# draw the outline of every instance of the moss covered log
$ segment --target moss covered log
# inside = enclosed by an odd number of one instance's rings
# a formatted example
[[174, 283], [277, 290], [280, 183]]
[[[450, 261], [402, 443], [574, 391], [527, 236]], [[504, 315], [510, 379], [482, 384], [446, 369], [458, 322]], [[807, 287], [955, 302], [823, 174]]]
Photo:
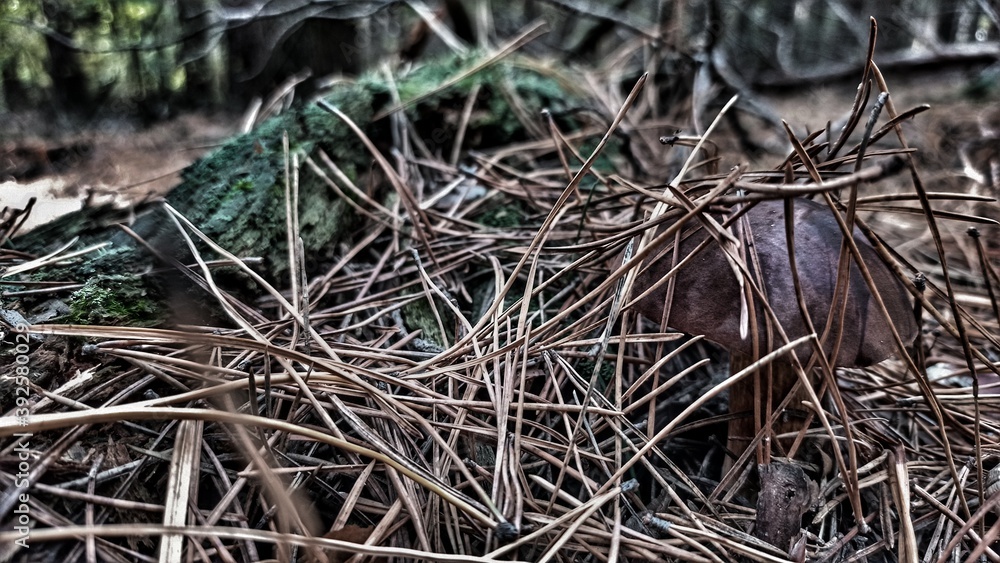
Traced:
[[[167, 195], [166, 201], [218, 244], [239, 257], [260, 257], [253, 267], [280, 286], [289, 274], [284, 194], [285, 168], [283, 136], [287, 134], [291, 153], [315, 157], [322, 149], [354, 183], [375, 190], [375, 198], [386, 197], [391, 188], [378, 171], [371, 175], [373, 159], [356, 134], [337, 117], [311, 102], [269, 119], [249, 133], [237, 136], [183, 171], [182, 182]], [[483, 149], [526, 139], [543, 129], [539, 111], [547, 108], [560, 113], [580, 103], [555, 73], [539, 72], [534, 64], [505, 63], [488, 67], [442, 91], [439, 85], [475, 66], [481, 58], [453, 56], [426, 63], [390, 80], [378, 72], [336, 86], [323, 97], [357, 124], [385, 155], [394, 146], [389, 119], [375, 116], [393, 105], [393, 88], [401, 100], [420, 99], [405, 110], [413, 132], [433, 154], [449, 154], [457, 136], [462, 110], [471, 93], [477, 95], [463, 143], [464, 149]], [[123, 288], [122, 275], [142, 279], [144, 293], [154, 300], [165, 298], [162, 280], [146, 273], [170, 268], [117, 226], [125, 223], [158, 253], [189, 264], [190, 254], [173, 221], [159, 203], [145, 203], [127, 212], [109, 207], [86, 209], [60, 218], [8, 243], [11, 248], [41, 256], [79, 236], [74, 249], [107, 242], [105, 247], [80, 259], [32, 271], [29, 280], [88, 284], [85, 291], [79, 290], [68, 299], [71, 310], [76, 300], [90, 299], [99, 285], [105, 298]], [[306, 260], [313, 271], [330, 262], [339, 242], [346, 242], [363, 229], [363, 220], [314, 173], [304, 167], [299, 178], [299, 224]], [[120, 318], [120, 311], [92, 311], [89, 315], [77, 314], [74, 321], [147, 325], [161, 314], [150, 310], [131, 320]], [[202, 245], [198, 246], [206, 258], [216, 258]], [[174, 295], [176, 286], [165, 291]]]

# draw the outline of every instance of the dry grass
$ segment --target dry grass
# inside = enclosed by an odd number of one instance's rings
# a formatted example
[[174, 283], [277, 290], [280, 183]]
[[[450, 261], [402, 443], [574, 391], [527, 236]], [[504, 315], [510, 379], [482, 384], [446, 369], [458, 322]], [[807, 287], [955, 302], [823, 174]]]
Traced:
[[[631, 311], [630, 283], [639, 258], [651, 252], [652, 227], [687, 205], [700, 208], [742, 201], [808, 189], [874, 226], [888, 243], [884, 252], [922, 304], [926, 349], [870, 368], [837, 373], [846, 411], [823, 399], [800, 456], [817, 485], [814, 508], [803, 522], [809, 561], [1000, 560], [990, 546], [997, 542], [999, 497], [982, 485], [998, 464], [998, 362], [996, 238], [964, 239], [967, 200], [930, 193], [921, 184], [889, 99], [873, 132], [862, 129], [875, 101], [860, 93], [847, 130], [803, 139], [775, 171], [738, 171], [720, 177], [712, 130], [667, 149], [654, 143], [672, 128], [645, 93], [667, 86], [643, 79], [628, 98], [598, 85], [593, 93], [608, 110], [610, 126], [570, 135], [551, 127], [530, 142], [477, 155], [474, 174], [410, 151], [398, 168], [375, 151], [376, 176], [399, 192], [391, 205], [377, 203], [336, 173], [332, 155], [289, 156], [288, 210], [300, 209], [295, 190], [297, 174], [324, 174], [340, 189], [354, 194], [368, 224], [325, 274], [274, 287], [258, 277], [259, 301], [233, 304], [199, 257], [197, 270], [228, 315], [231, 327], [189, 326], [172, 330], [101, 326], [34, 325], [31, 333], [88, 339], [89, 365], [56, 389], [31, 388], [26, 425], [13, 415], [0, 418], [4, 520], [21, 492], [30, 494], [32, 554], [56, 547], [71, 560], [250, 561], [264, 559], [463, 561], [783, 560], [788, 556], [747, 534], [754, 515], [752, 462], [722, 476], [725, 368], [716, 350], [699, 339], [660, 331]], [[624, 129], [631, 135], [634, 155], [653, 155], [643, 168], [655, 171], [668, 151], [681, 158], [670, 187], [651, 185], [624, 162], [619, 170], [591, 168], [604, 148], [581, 154], [582, 141], [608, 140]], [[176, 213], [174, 228], [188, 240], [195, 257], [208, 250], [255, 274]], [[903, 167], [896, 201], [868, 183], [882, 180], [893, 158]], [[30, 477], [16, 483], [17, 433], [30, 433]], [[502, 209], [524, 215], [517, 227], [483, 228], [481, 219]], [[904, 254], [893, 253], [894, 232], [916, 233]], [[642, 232], [628, 266], [615, 266], [627, 242]], [[864, 80], [875, 92], [888, 89], [873, 65]], [[289, 241], [298, 238], [295, 211], [288, 214]], [[909, 279], [918, 271], [928, 279], [922, 294]], [[23, 264], [27, 257], [6, 254], [5, 267]], [[0, 530], [0, 545], [9, 545], [19, 534]], [[395, 113], [398, 139], [411, 134]], [[310, 257], [291, 252], [300, 272]], [[617, 83], [611, 71], [591, 83]], [[845, 425], [852, 429], [853, 443], [843, 443]], [[842, 454], [832, 457], [831, 436]]]

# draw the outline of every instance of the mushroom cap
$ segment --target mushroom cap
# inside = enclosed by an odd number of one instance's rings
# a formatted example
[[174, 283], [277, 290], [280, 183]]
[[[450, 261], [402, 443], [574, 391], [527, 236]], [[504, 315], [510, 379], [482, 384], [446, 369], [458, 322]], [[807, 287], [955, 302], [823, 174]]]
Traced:
[[[713, 241], [677, 273], [667, 326], [691, 334], [699, 334], [737, 354], [752, 355], [752, 334], [744, 338], [740, 335], [741, 289], [736, 277], [718, 244]], [[796, 262], [805, 303], [814, 327], [821, 337], [830, 314], [839, 311], [839, 307], [831, 307], [836, 287], [842, 232], [827, 206], [807, 199], [796, 198], [794, 202], [794, 223]], [[760, 266], [763, 291], [790, 341], [808, 334], [796, 297], [790, 267], [784, 221], [784, 201], [762, 201], [745, 213]], [[870, 292], [855, 262], [850, 259], [850, 279], [841, 341], [836, 359], [830, 358], [836, 366], [861, 367], [882, 361], [897, 351], [887, 322]], [[917, 328], [910, 300], [901, 282], [877, 254], [856, 226], [853, 237], [896, 329], [905, 343], [916, 336]], [[673, 251], [668, 249], [652, 256], [636, 279], [632, 295], [639, 295], [668, 273], [673, 261]], [[637, 310], [652, 320], [660, 322], [666, 301], [667, 284], [664, 283], [637, 303]], [[782, 345], [774, 331], [774, 344], [768, 346], [764, 309], [755, 297], [754, 308], [756, 315], [761, 355]], [[689, 255], [708, 235], [703, 228], [682, 240], [679, 259]], [[832, 352], [837, 333], [835, 328], [823, 344], [828, 358]], [[813, 347], [806, 345], [795, 350], [800, 360], [807, 360]]]

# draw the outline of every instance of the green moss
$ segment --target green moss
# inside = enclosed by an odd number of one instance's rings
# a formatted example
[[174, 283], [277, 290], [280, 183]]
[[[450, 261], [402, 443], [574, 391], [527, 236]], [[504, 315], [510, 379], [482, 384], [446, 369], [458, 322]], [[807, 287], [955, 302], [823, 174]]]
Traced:
[[74, 292], [69, 299], [70, 313], [65, 321], [75, 324], [130, 326], [153, 326], [163, 321], [165, 312], [158, 299], [150, 295], [145, 283], [135, 276], [121, 275], [100, 275], [88, 280], [84, 287]]
[[510, 201], [501, 205], [485, 210], [482, 214], [477, 217], [477, 222], [487, 227], [502, 229], [509, 229], [519, 227], [523, 225], [525, 220], [526, 214], [520, 202], [516, 201]]
[[113, 243], [98, 250], [68, 262], [61, 263], [36, 270], [26, 276], [29, 281], [80, 281], [89, 279], [112, 271], [122, 273], [133, 271], [138, 268], [140, 259], [134, 247]]
[[[189, 167], [184, 174], [184, 183], [170, 194], [169, 200], [176, 208], [210, 237], [229, 251], [239, 256], [262, 256], [265, 273], [274, 278], [286, 276], [288, 268], [284, 195], [285, 156], [281, 139], [287, 133], [291, 150], [300, 153], [300, 161], [322, 149], [349, 175], [354, 175], [357, 167], [370, 159], [361, 142], [337, 117], [313, 105], [269, 120], [252, 132], [232, 139], [211, 155]], [[299, 175], [300, 231], [306, 256], [319, 261], [330, 257], [334, 242], [343, 238], [354, 227], [354, 216], [349, 207], [306, 166]], [[354, 85], [331, 95], [328, 100], [342, 110], [355, 122], [363, 124], [370, 120], [373, 111], [371, 94], [362, 86]]]
[[[615, 364], [613, 361], [603, 360], [599, 369], [597, 382], [598, 391], [602, 391], [613, 379], [615, 375]], [[595, 362], [590, 359], [581, 359], [576, 366], [576, 371], [585, 381], [589, 381], [593, 374], [595, 366]]]
[[424, 300], [418, 300], [404, 306], [402, 310], [405, 317], [406, 324], [410, 330], [420, 330], [422, 339], [443, 348], [447, 346], [447, 342], [453, 341], [454, 336], [453, 331], [449, 329], [449, 321], [452, 317], [450, 313], [439, 308], [438, 311], [444, 324], [447, 334], [443, 335], [433, 311], [428, 303]]
[[[621, 169], [620, 163], [616, 164], [616, 161], [623, 159], [622, 143], [619, 138], [613, 136], [605, 146], [594, 163], [592, 169], [607, 174]], [[582, 142], [578, 150], [582, 157], [585, 159], [589, 157], [597, 147], [600, 141], [600, 137], [592, 137]], [[593, 176], [587, 176], [592, 185], [602, 187]], [[581, 189], [587, 189], [587, 186], [581, 185]]]
[[[232, 138], [213, 153], [185, 169], [182, 182], [165, 199], [209, 238], [237, 256], [263, 258], [262, 273], [274, 280], [288, 277], [288, 256], [284, 197], [285, 161], [282, 138], [288, 135], [290, 149], [304, 159], [325, 152], [351, 180], [364, 185], [373, 157], [356, 134], [343, 120], [314, 103], [277, 115], [249, 133]], [[527, 136], [510, 103], [512, 92], [528, 115], [537, 115], [542, 108], [562, 109], [579, 104], [553, 76], [506, 60], [439, 92], [440, 84], [482, 62], [483, 55], [453, 56], [427, 62], [394, 80], [403, 101], [435, 91], [407, 109], [417, 133], [433, 152], [446, 155], [454, 141], [464, 101], [476, 84], [482, 86], [465, 138], [466, 146], [482, 148], [503, 145]], [[139, 272], [151, 266], [153, 256], [111, 225], [105, 214], [96, 219], [83, 212], [61, 224], [35, 231], [16, 241], [15, 247], [39, 254], [80, 235], [78, 246], [113, 240], [115, 246], [107, 251], [119, 262], [85, 259], [69, 269], [47, 271], [46, 279], [84, 280], [101, 273]], [[352, 209], [305, 164], [299, 175], [300, 233], [308, 263], [317, 268], [333, 258], [337, 243], [355, 236], [359, 221]], [[390, 88], [380, 71], [336, 87], [324, 99], [344, 113], [385, 154], [391, 146], [390, 119], [373, 120], [373, 116], [391, 103]], [[153, 204], [131, 227], [158, 251], [188, 262], [187, 249], [167, 215]], [[485, 223], [504, 228], [520, 225], [525, 213], [510, 206]], [[383, 181], [372, 196], [381, 200], [390, 189]], [[210, 259], [212, 254], [199, 242], [199, 249]]]
[[465, 133], [465, 142], [480, 149], [506, 145], [527, 138], [521, 119], [511, 106], [514, 97], [523, 114], [542, 122], [539, 116], [542, 109], [549, 109], [558, 114], [583, 102], [565, 87], [555, 73], [543, 73], [533, 68], [517, 65], [517, 59], [490, 66], [444, 89], [439, 86], [481, 63], [484, 57], [481, 52], [464, 56], [453, 55], [415, 68], [408, 74], [398, 79], [398, 91], [403, 101], [421, 98], [419, 103], [408, 107], [407, 112], [419, 135], [432, 150], [440, 148], [443, 153], [449, 151], [456, 135], [463, 107], [474, 87], [479, 86], [476, 102]]
[[241, 191], [245, 192], [253, 190], [253, 182], [246, 178], [239, 178], [233, 185], [233, 191]]
[[[483, 147], [505, 144], [526, 136], [504, 90], [514, 91], [527, 112], [536, 115], [544, 108], [562, 109], [575, 103], [556, 80], [533, 70], [509, 64], [494, 65], [444, 90], [439, 90], [439, 85], [482, 61], [481, 53], [468, 56], [445, 57], [414, 68], [411, 72], [395, 79], [401, 100], [410, 100], [431, 92], [435, 92], [407, 110], [420, 136], [434, 149], [449, 150], [458, 124], [441, 118], [462, 104], [474, 85], [480, 85], [480, 98], [465, 140]], [[353, 131], [337, 117], [315, 104], [299, 109], [295, 123], [270, 122], [253, 133], [257, 139], [268, 138], [271, 142], [261, 142], [265, 149], [280, 147], [281, 132], [288, 130], [291, 145], [305, 154], [315, 154], [317, 148], [324, 150], [353, 182], [358, 179], [358, 171], [369, 168], [372, 157]], [[356, 220], [348, 206], [337, 199], [330, 189], [306, 169], [300, 177], [300, 200], [310, 202], [300, 210], [300, 222], [306, 254], [321, 261], [335, 247], [332, 243], [351, 233]], [[363, 75], [355, 83], [340, 87], [326, 97], [326, 101], [346, 114], [382, 150], [390, 138], [388, 119], [371, 120], [375, 113], [391, 103], [389, 86], [380, 72]], [[273, 219], [269, 234], [263, 239], [273, 241], [265, 258], [273, 273], [281, 275], [287, 268], [283, 215], [272, 211], [281, 208], [282, 189], [276, 189], [275, 198], [266, 206]], [[515, 204], [499, 213], [490, 226], [511, 227], [523, 224], [524, 211]], [[268, 174], [254, 182], [283, 186], [283, 161], [279, 153], [270, 166]], [[231, 250], [240, 250], [239, 241], [220, 239]], [[245, 221], [266, 222], [260, 214], [250, 212]]]
[[[440, 88], [441, 84], [481, 64], [486, 55], [477, 51], [464, 55], [451, 55], [415, 67], [407, 74], [397, 79], [400, 98], [405, 101], [432, 93], [421, 101], [423, 105], [436, 106], [443, 100], [451, 100], [455, 95], [465, 96], [477, 85], [498, 88], [502, 86], [513, 88], [528, 106], [529, 111], [535, 107], [549, 107], [554, 105], [553, 109], [563, 109], [574, 102], [574, 96], [568, 89], [568, 83], [560, 82], [555, 74], [543, 73], [526, 65], [520, 65], [516, 57], [507, 62], [491, 65], [445, 89]], [[507, 113], [510, 109], [501, 98], [491, 108]]]
[[428, 64], [415, 65], [412, 70], [398, 80], [397, 87], [401, 100], [409, 100], [435, 92], [432, 96], [425, 98], [425, 103], [433, 105], [436, 100], [453, 95], [455, 91], [468, 92], [474, 84], [481, 82], [483, 73], [471, 76], [454, 85], [451, 91], [439, 89], [441, 85], [469, 68], [473, 67], [482, 57], [480, 53], [472, 53], [464, 55], [454, 54], [442, 57]]

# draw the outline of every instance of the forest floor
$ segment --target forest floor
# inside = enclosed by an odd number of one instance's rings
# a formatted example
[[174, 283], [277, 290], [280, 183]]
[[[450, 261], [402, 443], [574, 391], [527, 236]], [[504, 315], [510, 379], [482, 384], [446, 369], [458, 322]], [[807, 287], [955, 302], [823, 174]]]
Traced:
[[116, 123], [58, 132], [43, 123], [45, 118], [39, 111], [10, 116], [0, 137], [9, 140], [0, 146], [0, 191], [3, 195], [3, 205], [22, 209], [32, 196], [38, 199], [25, 226], [26, 230], [78, 209], [87, 202], [114, 200], [125, 204], [163, 195], [179, 183], [183, 169], [236, 132], [238, 116], [187, 113], [145, 128]]

